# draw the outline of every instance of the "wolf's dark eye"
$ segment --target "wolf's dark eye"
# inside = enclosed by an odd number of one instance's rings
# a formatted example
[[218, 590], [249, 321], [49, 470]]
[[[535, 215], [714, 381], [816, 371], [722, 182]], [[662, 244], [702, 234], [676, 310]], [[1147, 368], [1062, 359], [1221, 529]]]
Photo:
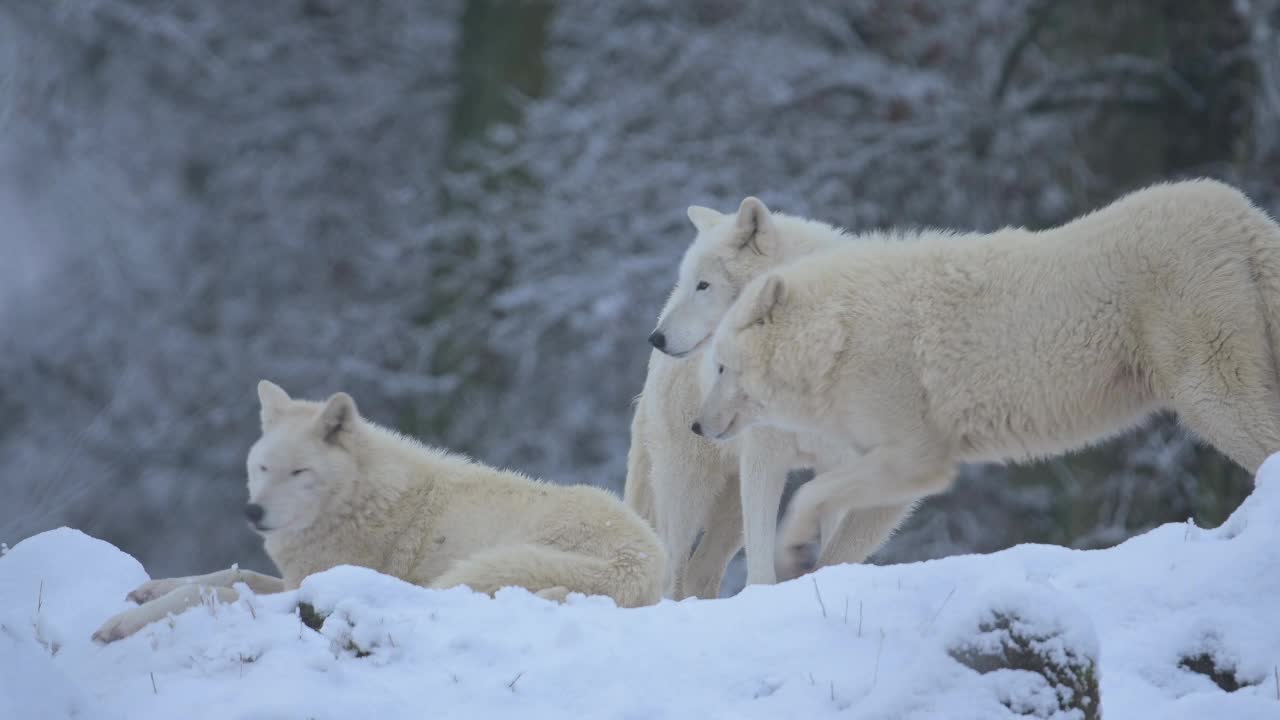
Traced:
[[290, 476], [297, 476], [301, 474], [307, 470], [307, 468], [298, 468], [300, 469], [295, 469], [291, 471]]
[[259, 470], [265, 473], [266, 472], [268, 471], [268, 468], [264, 465], [259, 465]]
[[700, 281], [696, 286], [696, 291], [701, 291], [706, 289], [709, 287], [709, 283], [706, 281]]
[[718, 368], [718, 374], [723, 374], [725, 367], [721, 364]]

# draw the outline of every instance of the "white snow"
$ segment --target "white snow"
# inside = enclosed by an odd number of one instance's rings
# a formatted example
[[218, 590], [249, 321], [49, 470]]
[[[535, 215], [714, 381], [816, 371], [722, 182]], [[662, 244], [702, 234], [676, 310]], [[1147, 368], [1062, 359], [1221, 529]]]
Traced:
[[[997, 649], [1008, 632], [981, 624], [1003, 614], [1049, 658], [1099, 663], [1104, 718], [1280, 718], [1280, 459], [1278, 454], [1264, 465], [1254, 492], [1221, 528], [1210, 530], [1172, 523], [1107, 550], [1079, 551], [1029, 544], [987, 556], [963, 556], [901, 566], [836, 566], [779, 586], [749, 587], [733, 598], [618, 610], [609, 599], [576, 597], [561, 607], [511, 588], [490, 599], [461, 588], [431, 592], [365, 569], [343, 566], [308, 578], [297, 592], [249, 597], [231, 606], [198, 607], [104, 648], [90, 643], [90, 634], [109, 616], [128, 607], [124, 595], [148, 576], [136, 561], [104, 542], [65, 527], [26, 539], [0, 558], [0, 718], [526, 718], [943, 718], [1080, 717], [1057, 709], [1063, 690], [1028, 671], [1000, 669], [982, 675], [955, 660], [949, 651]], [[1245, 685], [1229, 694], [1204, 675], [1179, 667], [1180, 659], [1205, 652]], [[293, 609], [301, 599], [330, 614], [320, 634], [303, 626]]]

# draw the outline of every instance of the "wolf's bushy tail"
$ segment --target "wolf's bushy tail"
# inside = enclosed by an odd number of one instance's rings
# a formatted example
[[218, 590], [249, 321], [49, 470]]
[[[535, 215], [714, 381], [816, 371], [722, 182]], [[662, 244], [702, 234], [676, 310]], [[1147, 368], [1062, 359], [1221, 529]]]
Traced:
[[1251, 268], [1260, 295], [1272, 364], [1276, 372], [1275, 387], [1280, 394], [1280, 225], [1265, 211], [1249, 203], [1251, 211], [1246, 221], [1250, 238]]

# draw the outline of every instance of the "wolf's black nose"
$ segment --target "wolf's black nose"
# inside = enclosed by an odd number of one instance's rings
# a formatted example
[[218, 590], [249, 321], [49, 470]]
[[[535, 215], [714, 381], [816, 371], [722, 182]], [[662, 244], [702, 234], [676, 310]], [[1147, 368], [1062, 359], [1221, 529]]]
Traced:
[[258, 524], [262, 519], [265, 513], [264, 508], [258, 504], [251, 503], [246, 505], [245, 510], [245, 516], [251, 523]]
[[665, 336], [660, 330], [655, 330], [648, 338], [649, 342], [658, 350], [664, 350], [666, 342]]
[[702, 436], [702, 428], [699, 422], [696, 421], [691, 424], [691, 430], [693, 433]]

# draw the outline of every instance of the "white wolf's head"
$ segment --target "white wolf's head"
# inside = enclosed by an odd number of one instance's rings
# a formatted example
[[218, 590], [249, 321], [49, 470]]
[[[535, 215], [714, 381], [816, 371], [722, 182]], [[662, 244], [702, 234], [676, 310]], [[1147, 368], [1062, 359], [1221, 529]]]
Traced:
[[655, 348], [674, 357], [683, 357], [700, 348], [710, 337], [719, 321], [747, 283], [762, 272], [782, 262], [778, 225], [768, 208], [756, 197], [747, 197], [741, 203], [736, 218], [699, 205], [689, 207], [687, 213], [698, 234], [681, 261], [677, 283], [660, 316], [656, 328], [648, 338]]
[[311, 526], [326, 508], [340, 502], [353, 491], [358, 470], [352, 448], [360, 429], [360, 419], [353, 399], [346, 393], [335, 393], [324, 403], [292, 399], [283, 389], [267, 380], [261, 380], [258, 385], [261, 413], [262, 435], [250, 449], [247, 460], [249, 503], [246, 507], [246, 516], [255, 530], [264, 535], [281, 530], [298, 530]]
[[749, 283], [715, 331], [708, 360], [716, 378], [705, 395], [691, 430], [714, 440], [728, 440], [757, 421], [792, 431], [814, 430], [808, 409], [827, 400], [816, 388], [834, 371], [833, 365], [847, 336], [840, 327], [813, 319], [808, 296], [801, 288], [790, 288], [780, 272], [770, 272]]

